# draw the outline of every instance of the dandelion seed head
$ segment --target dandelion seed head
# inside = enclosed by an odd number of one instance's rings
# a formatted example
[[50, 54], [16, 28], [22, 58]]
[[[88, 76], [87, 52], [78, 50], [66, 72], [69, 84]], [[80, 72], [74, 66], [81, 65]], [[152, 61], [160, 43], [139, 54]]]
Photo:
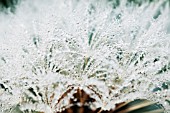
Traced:
[[[3, 86], [0, 90], [0, 100], [2, 103], [0, 109], [10, 111], [14, 106], [18, 105], [23, 112], [25, 109], [46, 112], [48, 113], [61, 111], [69, 107], [69, 99], [76, 93], [78, 88], [84, 91], [96, 100], [89, 106], [93, 109], [100, 108], [104, 110], [114, 109], [116, 104], [128, 101], [132, 101], [138, 99], [147, 99], [165, 105], [166, 110], [170, 109], [166, 102], [169, 97], [169, 89], [158, 91], [154, 92], [154, 88], [158, 87], [169, 80], [170, 48], [170, 44], [169, 35], [166, 30], [167, 17], [168, 11], [165, 14], [163, 13], [156, 18], [154, 16], [159, 8], [161, 3], [148, 5], [147, 3], [137, 7], [128, 6], [125, 1], [113, 11], [110, 5], [101, 0], [93, 2], [91, 1], [65, 1], [61, 0], [55, 1], [51, 0], [51, 4], [42, 3], [36, 10], [28, 5], [18, 8], [20, 9], [15, 15], [11, 16], [11, 20], [7, 21], [8, 27], [4, 25], [4, 29], [0, 30], [1, 36], [0, 41], [0, 82]], [[29, 10], [22, 11], [25, 6]], [[40, 2], [36, 1], [35, 6]], [[82, 104], [78, 103], [79, 107]]]

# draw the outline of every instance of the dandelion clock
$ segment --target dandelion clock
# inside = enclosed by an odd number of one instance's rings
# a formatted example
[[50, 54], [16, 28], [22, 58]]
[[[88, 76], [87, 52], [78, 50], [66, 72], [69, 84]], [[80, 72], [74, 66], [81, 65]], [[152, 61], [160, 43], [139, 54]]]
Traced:
[[1, 20], [0, 34], [0, 112], [3, 113], [159, 113], [170, 112], [170, 91], [169, 87], [170, 83], [170, 37], [168, 33], [169, 13], [169, 6], [165, 1], [161, 1], [150, 3], [143, 3], [139, 6], [124, 0], [121, 0], [119, 6], [113, 7], [112, 1], [96, 0], [51, 0], [47, 1], [43, 0], [30, 0], [21, 2], [16, 10], [15, 14], [4, 15], [0, 16]]

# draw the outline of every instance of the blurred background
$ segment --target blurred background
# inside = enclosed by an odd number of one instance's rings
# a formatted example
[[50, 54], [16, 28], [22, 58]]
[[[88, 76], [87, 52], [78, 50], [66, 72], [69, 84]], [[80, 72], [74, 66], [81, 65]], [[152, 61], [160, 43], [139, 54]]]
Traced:
[[[5, 12], [9, 11], [13, 13], [15, 13], [15, 11], [17, 7], [17, 5], [18, 5], [22, 2], [27, 0], [0, 0], [0, 12]], [[127, 0], [128, 2], [133, 4], [136, 5], [140, 6], [142, 3], [149, 2], [157, 2], [161, 0]], [[121, 0], [105, 0], [113, 4], [113, 8], [116, 8], [118, 5], [119, 7], [120, 1]], [[164, 2], [170, 4], [170, 0], [164, 0]], [[78, 1], [80, 0], [76, 0]], [[163, 5], [164, 7], [164, 4]]]

